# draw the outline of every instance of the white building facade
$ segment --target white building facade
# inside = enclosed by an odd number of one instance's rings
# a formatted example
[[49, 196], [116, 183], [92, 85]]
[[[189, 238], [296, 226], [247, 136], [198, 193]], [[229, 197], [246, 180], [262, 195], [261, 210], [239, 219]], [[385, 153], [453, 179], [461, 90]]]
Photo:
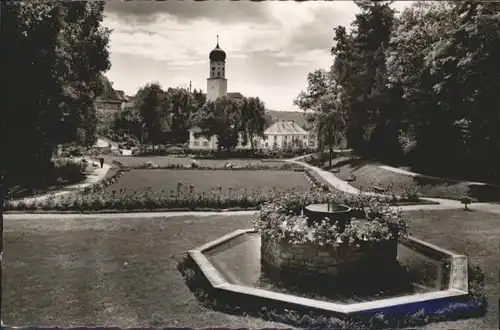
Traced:
[[264, 131], [264, 137], [261, 141], [261, 149], [295, 149], [312, 148], [316, 147], [316, 140], [315, 136], [311, 134], [292, 121], [278, 121]]

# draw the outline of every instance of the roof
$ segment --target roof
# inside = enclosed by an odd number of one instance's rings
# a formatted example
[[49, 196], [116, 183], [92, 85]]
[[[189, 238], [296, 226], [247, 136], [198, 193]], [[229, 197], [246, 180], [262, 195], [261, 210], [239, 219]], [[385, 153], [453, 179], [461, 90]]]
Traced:
[[244, 98], [244, 97], [241, 93], [237, 92], [230, 92], [232, 93], [227, 93], [227, 97], [230, 98]]
[[293, 121], [278, 121], [271, 126], [265, 130], [264, 134], [273, 135], [299, 135], [308, 134], [308, 132], [306, 131], [298, 125]]

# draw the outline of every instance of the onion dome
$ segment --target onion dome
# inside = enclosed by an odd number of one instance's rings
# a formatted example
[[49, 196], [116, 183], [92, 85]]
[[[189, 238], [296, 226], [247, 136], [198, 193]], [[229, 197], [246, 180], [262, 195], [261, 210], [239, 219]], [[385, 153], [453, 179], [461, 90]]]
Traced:
[[215, 48], [211, 51], [209, 55], [210, 61], [221, 61], [221, 62], [225, 61], [226, 57], [226, 53], [219, 47], [218, 39], [218, 35], [217, 37], [217, 44]]

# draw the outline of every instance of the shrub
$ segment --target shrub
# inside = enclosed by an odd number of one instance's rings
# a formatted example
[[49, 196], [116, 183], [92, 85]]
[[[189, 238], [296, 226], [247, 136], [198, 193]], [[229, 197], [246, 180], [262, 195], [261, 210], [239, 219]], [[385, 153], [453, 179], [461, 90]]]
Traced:
[[461, 196], [463, 197], [459, 197], [461, 198], [459, 199], [462, 204], [464, 204], [465, 208], [465, 210], [468, 210], [468, 205], [472, 203], [472, 198], [471, 198], [467, 196]]
[[85, 177], [85, 171], [87, 167], [87, 163], [83, 162], [66, 158], [58, 158], [53, 161], [52, 172], [47, 176], [52, 176], [62, 181], [72, 182], [70, 183], [82, 181]]

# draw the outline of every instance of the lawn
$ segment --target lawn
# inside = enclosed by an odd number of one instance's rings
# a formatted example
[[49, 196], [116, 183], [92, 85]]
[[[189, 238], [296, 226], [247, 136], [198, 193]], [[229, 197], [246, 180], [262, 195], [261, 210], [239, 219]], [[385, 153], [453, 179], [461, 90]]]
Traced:
[[[124, 166], [135, 166], [151, 162], [159, 167], [176, 164], [189, 165], [192, 163], [192, 159], [187, 157], [161, 156], [133, 157], [124, 157], [108, 155], [104, 155], [103, 157], [108, 165], [113, 161], [121, 162]], [[228, 163], [232, 163], [234, 165], [239, 165], [243, 166], [251, 164], [255, 165], [276, 166], [282, 166], [284, 162], [278, 161], [264, 161], [257, 159], [196, 159], [200, 166], [223, 167]]]
[[[47, 327], [56, 325], [61, 327], [84, 326], [147, 327], [217, 327], [244, 328], [285, 327], [284, 325], [267, 322], [255, 318], [232, 316], [202, 307], [184, 282], [177, 269], [178, 262], [184, 257], [187, 250], [238, 229], [251, 227], [251, 216], [228, 216], [216, 215], [205, 217], [137, 218], [117, 219], [110, 218], [74, 219], [6, 220], [4, 229], [5, 245], [3, 284], [3, 322], [9, 325]], [[479, 212], [453, 211], [417, 211], [409, 213], [412, 222], [411, 231], [414, 236], [457, 252], [465, 254], [482, 268], [486, 276], [486, 288], [490, 296], [490, 305], [488, 313], [484, 318], [434, 324], [429, 324], [425, 329], [495, 329], [498, 325], [498, 266], [500, 262], [498, 251], [498, 239], [500, 232], [497, 216]]]
[[128, 328], [133, 327], [189, 327], [196, 328], [219, 327], [260, 328], [284, 326], [252, 318], [233, 316], [209, 310], [201, 306], [185, 284], [177, 268], [177, 263], [186, 255], [186, 251], [237, 229], [251, 227], [251, 216], [214, 216], [198, 218], [187, 216], [174, 218], [137, 219], [47, 220], [22, 220], [6, 221], [4, 232], [3, 314], [2, 319], [5, 324], [20, 326], [58, 327], [97, 326]]
[[411, 220], [410, 227], [410, 233], [416, 237], [450, 250], [468, 256], [470, 263], [478, 265], [485, 274], [485, 288], [489, 298], [489, 307], [488, 312], [484, 318], [428, 325], [425, 329], [498, 329], [499, 314], [498, 307], [499, 292], [498, 287], [498, 268], [500, 264], [499, 244], [500, 230], [498, 215], [476, 211], [468, 212], [461, 210], [450, 210], [446, 211], [414, 211], [407, 213]]
[[[339, 173], [333, 173], [338, 177], [345, 180], [353, 173], [357, 179], [349, 183], [354, 187], [372, 192], [372, 186], [386, 187], [388, 185], [394, 185], [395, 189], [403, 189], [411, 187], [415, 187], [423, 196], [428, 197], [458, 199], [463, 196], [469, 196], [475, 201], [485, 202], [496, 201], [500, 201], [500, 188], [492, 186], [484, 186], [470, 185], [464, 182], [459, 183], [445, 180], [427, 179], [413, 177], [402, 174], [392, 172], [378, 167], [382, 164], [372, 161], [357, 159], [351, 159], [344, 157], [339, 157], [333, 161], [333, 167], [339, 169]], [[327, 166], [328, 162], [324, 164]]]
[[132, 170], [127, 172], [115, 183], [106, 188], [106, 192], [119, 191], [122, 189], [129, 192], [136, 191], [140, 192], [150, 190], [158, 192], [162, 190], [168, 195], [172, 191], [176, 191], [179, 182], [187, 189], [193, 184], [194, 192], [198, 193], [209, 192], [216, 190], [220, 187], [222, 196], [228, 196], [231, 190], [233, 191], [245, 189], [249, 191], [256, 189], [260, 191], [267, 192], [273, 190], [283, 191], [296, 188], [305, 191], [311, 187], [303, 172], [287, 171], [248, 171], [238, 170], [234, 171], [228, 170]]

